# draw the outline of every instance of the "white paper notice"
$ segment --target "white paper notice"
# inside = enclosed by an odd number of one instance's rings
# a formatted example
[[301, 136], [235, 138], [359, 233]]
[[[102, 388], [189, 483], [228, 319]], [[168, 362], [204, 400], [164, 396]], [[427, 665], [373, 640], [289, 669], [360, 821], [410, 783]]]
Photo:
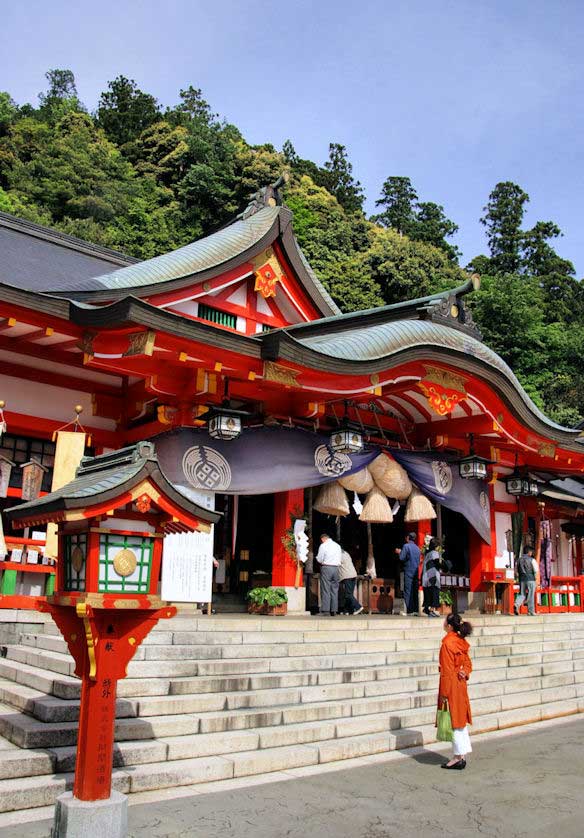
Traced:
[[211, 602], [212, 590], [213, 556], [213, 527], [210, 533], [202, 533], [198, 532], [169, 534], [164, 539], [162, 561], [162, 573], [161, 598], [166, 601], [177, 602]]

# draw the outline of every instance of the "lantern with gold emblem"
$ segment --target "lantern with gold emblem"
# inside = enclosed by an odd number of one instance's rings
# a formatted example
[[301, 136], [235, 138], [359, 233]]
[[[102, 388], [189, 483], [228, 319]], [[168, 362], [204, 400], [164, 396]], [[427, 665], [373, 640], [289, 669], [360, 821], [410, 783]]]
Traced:
[[[97, 457], [83, 457], [73, 481], [47, 495], [7, 510], [8, 520], [16, 527], [31, 527], [56, 522], [58, 531], [58, 555], [54, 595], [36, 604], [39, 609], [50, 613], [60, 629], [76, 662], [76, 674], [82, 678], [80, 718], [75, 782], [73, 791], [58, 799], [56, 819], [65, 817], [59, 807], [75, 807], [76, 802], [124, 798], [111, 789], [111, 776], [117, 681], [125, 676], [127, 666], [137, 648], [160, 618], [172, 617], [177, 609], [162, 602], [158, 594], [164, 538], [167, 533], [208, 531], [220, 516], [191, 502], [168, 482], [160, 470], [153, 443], [141, 442], [134, 446]], [[120, 824], [124, 818], [120, 808]]]

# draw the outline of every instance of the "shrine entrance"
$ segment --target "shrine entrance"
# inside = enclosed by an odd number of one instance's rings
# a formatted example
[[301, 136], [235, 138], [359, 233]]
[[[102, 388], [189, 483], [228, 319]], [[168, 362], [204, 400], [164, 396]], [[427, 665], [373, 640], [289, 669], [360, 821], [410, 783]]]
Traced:
[[220, 564], [214, 575], [213, 607], [219, 611], [237, 609], [245, 604], [247, 593], [252, 587], [266, 587], [271, 585], [274, 517], [274, 496], [270, 494], [243, 496], [217, 494], [215, 498], [216, 510], [223, 513], [222, 519], [215, 529], [214, 546], [214, 555]]

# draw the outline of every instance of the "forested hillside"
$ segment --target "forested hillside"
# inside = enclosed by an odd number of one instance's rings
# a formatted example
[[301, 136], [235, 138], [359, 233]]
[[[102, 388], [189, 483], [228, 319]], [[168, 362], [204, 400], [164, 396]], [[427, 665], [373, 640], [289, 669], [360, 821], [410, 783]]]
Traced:
[[72, 71], [52, 70], [47, 73], [48, 87], [36, 104], [14, 102], [9, 92], [0, 93], [0, 210], [145, 259], [180, 246], [210, 232], [230, 220], [245, 207], [251, 193], [288, 171], [285, 203], [293, 210], [295, 233], [310, 262], [342, 309], [353, 310], [396, 302], [462, 283], [470, 271], [480, 274], [483, 286], [470, 300], [486, 341], [507, 360], [534, 400], [552, 419], [572, 427], [584, 419], [584, 287], [575, 277], [572, 263], [557, 256], [552, 243], [562, 233], [552, 221], [542, 221], [524, 230], [524, 210], [529, 197], [518, 185], [505, 181], [493, 186], [482, 216], [490, 254], [476, 256], [467, 267], [459, 266], [459, 254], [451, 239], [458, 229], [439, 203], [420, 200], [409, 178], [389, 175], [380, 188], [376, 214], [368, 219], [363, 210], [365, 197], [343, 146], [332, 141], [324, 166], [298, 157], [291, 140], [279, 151], [269, 143], [252, 147], [237, 128], [219, 117], [194, 86], [180, 91], [177, 104], [166, 108], [123, 76], [108, 83], [93, 114], [79, 100]]

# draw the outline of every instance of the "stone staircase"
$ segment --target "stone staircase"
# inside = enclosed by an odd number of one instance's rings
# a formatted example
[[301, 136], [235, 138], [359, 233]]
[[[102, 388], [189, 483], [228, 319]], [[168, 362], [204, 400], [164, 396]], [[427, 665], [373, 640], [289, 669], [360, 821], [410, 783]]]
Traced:
[[[299, 618], [233, 616], [178, 617], [160, 623], [138, 650], [118, 691], [113, 787], [125, 793], [204, 783], [344, 760], [434, 742], [438, 653], [443, 621], [420, 618], [375, 617]], [[23, 634], [20, 643], [2, 647], [0, 662], [0, 812], [48, 805], [72, 785], [80, 688], [66, 646], [53, 623], [46, 622], [34, 633]], [[474, 669], [470, 687], [475, 733], [504, 728], [584, 711], [584, 613], [533, 617], [476, 617], [472, 645]]]

